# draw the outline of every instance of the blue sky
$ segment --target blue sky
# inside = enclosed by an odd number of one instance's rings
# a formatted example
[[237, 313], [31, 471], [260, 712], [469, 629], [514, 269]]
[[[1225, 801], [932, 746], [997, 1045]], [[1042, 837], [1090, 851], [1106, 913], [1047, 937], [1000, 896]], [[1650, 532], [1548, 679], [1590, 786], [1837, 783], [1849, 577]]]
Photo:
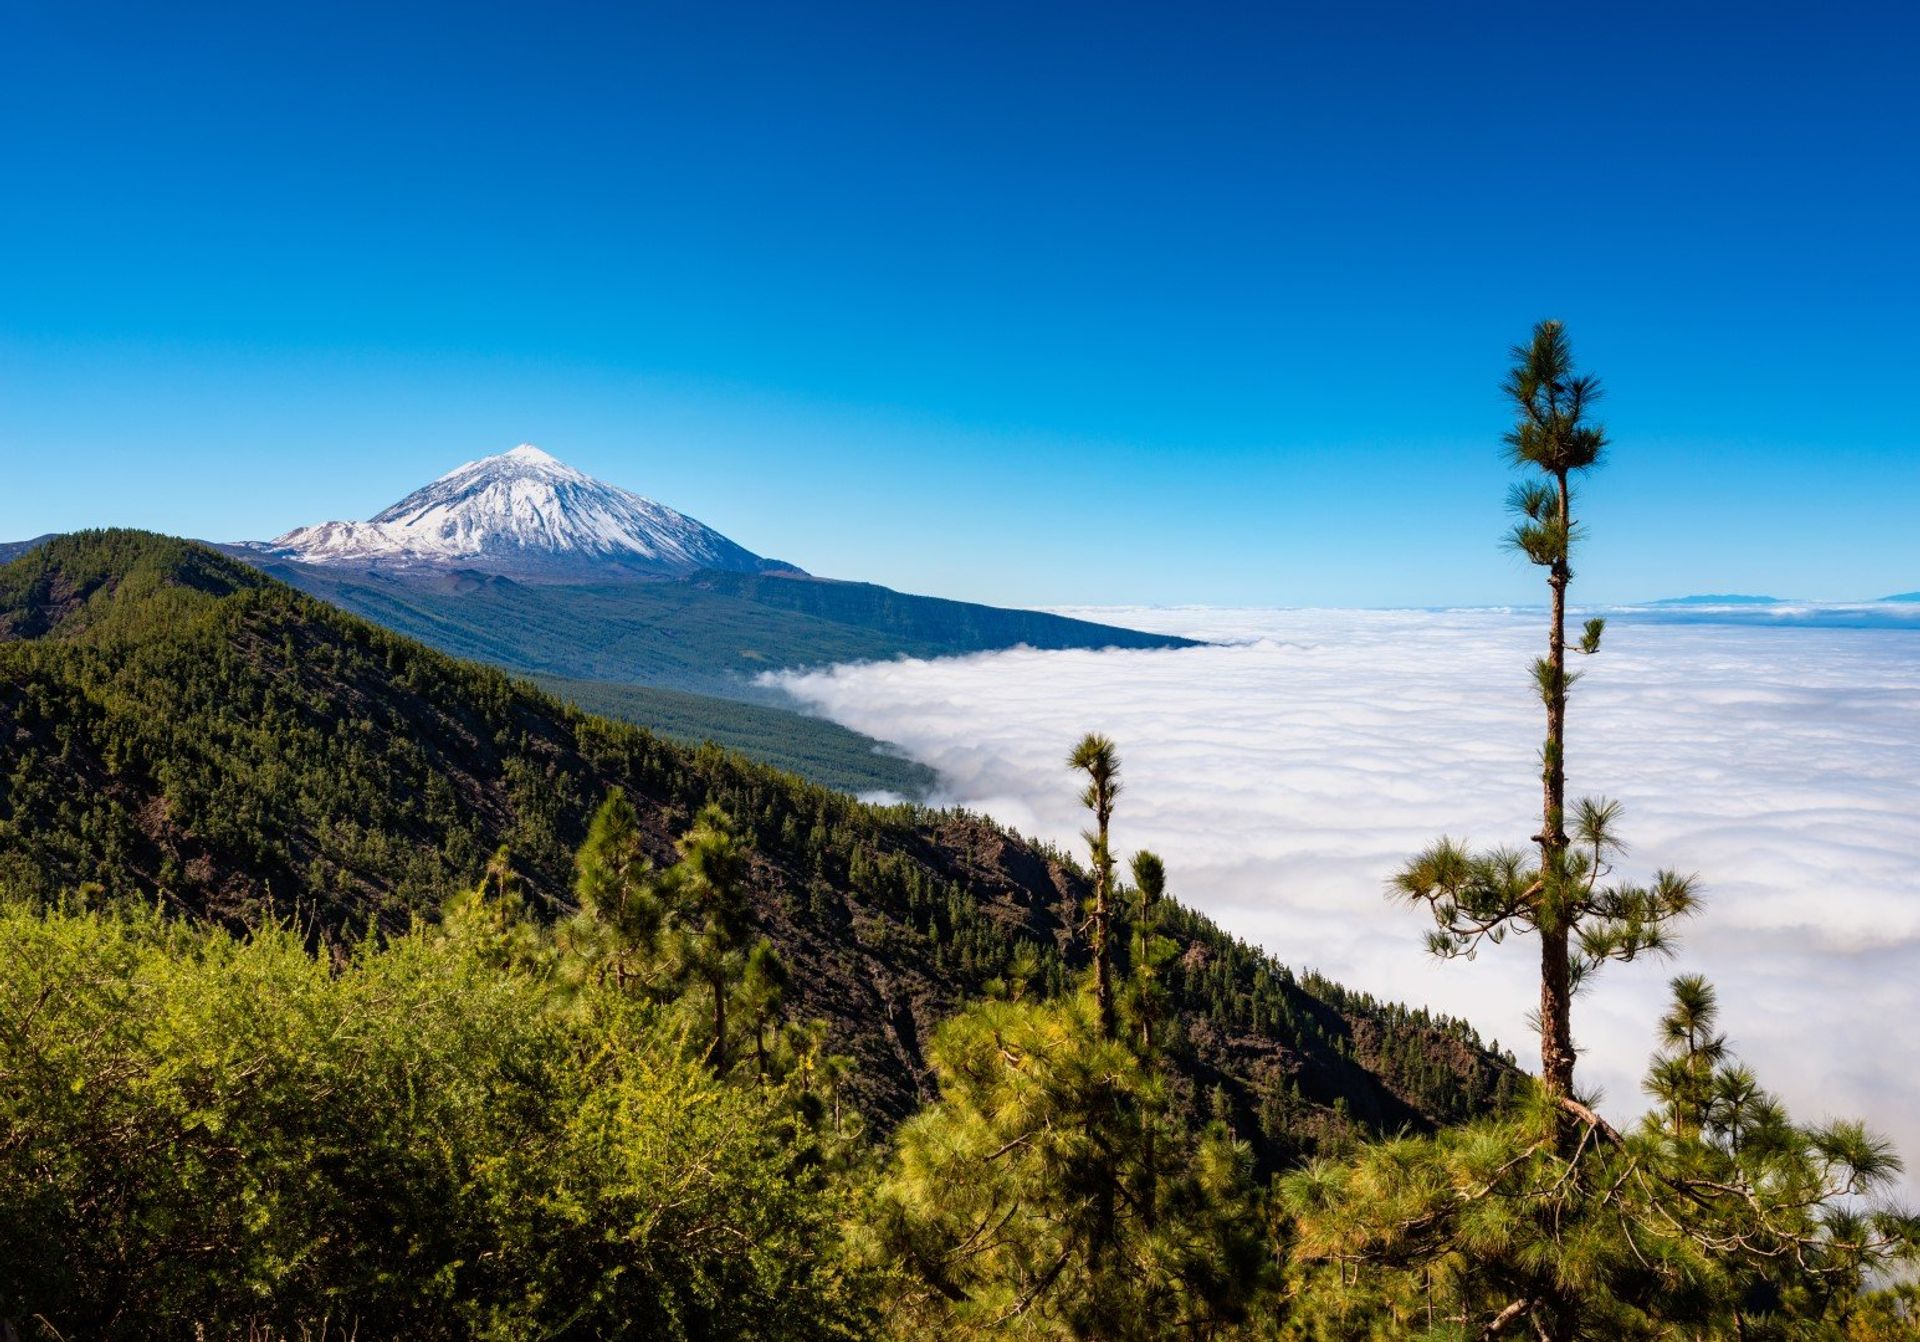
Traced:
[[1597, 602], [1716, 590], [1849, 599], [1920, 586], [1920, 433], [1915, 420], [1920, 20], [1908, 6], [1112, 5], [85, 5], [18, 0], [0, 21], [0, 539], [111, 522], [231, 539], [374, 510], [461, 461], [527, 441], [818, 572], [1005, 602], [1460, 603], [1535, 599], [1534, 575], [1499, 551], [1503, 351], [1542, 315], [1567, 320], [1583, 360], [1607, 380], [1615, 455], [1589, 491], [1584, 595]]

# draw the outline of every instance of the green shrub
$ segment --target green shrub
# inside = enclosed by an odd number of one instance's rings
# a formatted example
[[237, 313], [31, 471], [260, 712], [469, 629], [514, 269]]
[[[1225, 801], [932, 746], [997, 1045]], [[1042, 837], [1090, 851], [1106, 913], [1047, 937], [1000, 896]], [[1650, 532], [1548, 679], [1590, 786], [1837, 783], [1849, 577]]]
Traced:
[[775, 1096], [715, 1079], [656, 1010], [610, 991], [556, 985], [538, 967], [503, 965], [486, 942], [420, 930], [329, 965], [283, 928], [241, 938], [148, 915], [30, 909], [0, 906], [0, 1319], [42, 1320], [67, 1338], [266, 1333], [332, 1328], [364, 1337], [821, 1337], [845, 1333], [855, 1313], [831, 1257], [837, 1241], [838, 1196], [791, 1137]]

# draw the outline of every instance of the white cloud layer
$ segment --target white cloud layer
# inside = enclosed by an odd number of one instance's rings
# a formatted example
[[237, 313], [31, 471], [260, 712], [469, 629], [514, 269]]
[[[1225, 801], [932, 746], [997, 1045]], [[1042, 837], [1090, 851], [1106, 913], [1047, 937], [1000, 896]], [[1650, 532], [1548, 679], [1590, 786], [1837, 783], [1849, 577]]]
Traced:
[[[1150, 846], [1167, 858], [1176, 894], [1285, 961], [1370, 991], [1464, 1016], [1530, 1061], [1526, 1014], [1535, 993], [1533, 940], [1510, 942], [1469, 963], [1438, 964], [1422, 951], [1423, 917], [1384, 898], [1384, 883], [1401, 860], [1440, 834], [1521, 845], [1537, 826], [1539, 714], [1527, 667], [1545, 637], [1538, 613], [1149, 609], [1064, 612], [1224, 643], [1179, 652], [1011, 652], [958, 659], [857, 665], [780, 678], [813, 711], [899, 745], [941, 772], [947, 801], [986, 812], [1022, 831], [1073, 845], [1082, 823], [1063, 757], [1080, 733], [1098, 729], [1117, 739], [1125, 773], [1115, 835], [1123, 853]], [[1721, 989], [1724, 1025], [1738, 1050], [1801, 1116], [1859, 1115], [1889, 1134], [1920, 1169], [1920, 631], [1619, 622], [1575, 689], [1569, 744], [1570, 789], [1623, 801], [1629, 874], [1667, 865], [1701, 875], [1707, 899], [1673, 961], [1608, 968], [1576, 1007], [1584, 1082], [1603, 1085], [1613, 1111], [1633, 1112], [1667, 977], [1683, 969], [1705, 971]]]

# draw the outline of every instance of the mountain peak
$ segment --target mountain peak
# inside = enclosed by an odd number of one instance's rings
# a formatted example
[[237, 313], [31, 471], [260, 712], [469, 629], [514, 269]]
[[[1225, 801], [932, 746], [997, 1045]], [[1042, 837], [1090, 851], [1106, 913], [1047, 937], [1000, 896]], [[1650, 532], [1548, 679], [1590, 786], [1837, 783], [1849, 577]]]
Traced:
[[[509, 450], [466, 462], [441, 476], [436, 483], [472, 476], [505, 477], [563, 477], [609, 489], [613, 488], [568, 465], [543, 449], [531, 444], [521, 444]], [[385, 511], [393, 512], [398, 505]], [[382, 514], [372, 520], [381, 520]]]
[[528, 577], [582, 581], [638, 576], [677, 577], [703, 570], [750, 572], [791, 570], [791, 566], [761, 558], [703, 524], [653, 500], [586, 475], [533, 444], [521, 444], [507, 451], [468, 462], [364, 521], [334, 521], [298, 528], [259, 548], [297, 562], [379, 569], [465, 568]]

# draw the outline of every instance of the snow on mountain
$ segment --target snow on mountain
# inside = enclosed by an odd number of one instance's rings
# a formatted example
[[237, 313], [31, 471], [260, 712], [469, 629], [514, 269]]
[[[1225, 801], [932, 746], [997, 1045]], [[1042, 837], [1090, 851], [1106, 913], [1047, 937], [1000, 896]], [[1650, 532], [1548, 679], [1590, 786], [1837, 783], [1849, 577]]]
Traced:
[[679, 576], [706, 569], [752, 572], [794, 569], [789, 565], [759, 557], [703, 524], [657, 502], [589, 477], [530, 444], [462, 465], [366, 521], [333, 521], [297, 528], [257, 548], [279, 557], [305, 563], [376, 568], [459, 567], [536, 577]]

